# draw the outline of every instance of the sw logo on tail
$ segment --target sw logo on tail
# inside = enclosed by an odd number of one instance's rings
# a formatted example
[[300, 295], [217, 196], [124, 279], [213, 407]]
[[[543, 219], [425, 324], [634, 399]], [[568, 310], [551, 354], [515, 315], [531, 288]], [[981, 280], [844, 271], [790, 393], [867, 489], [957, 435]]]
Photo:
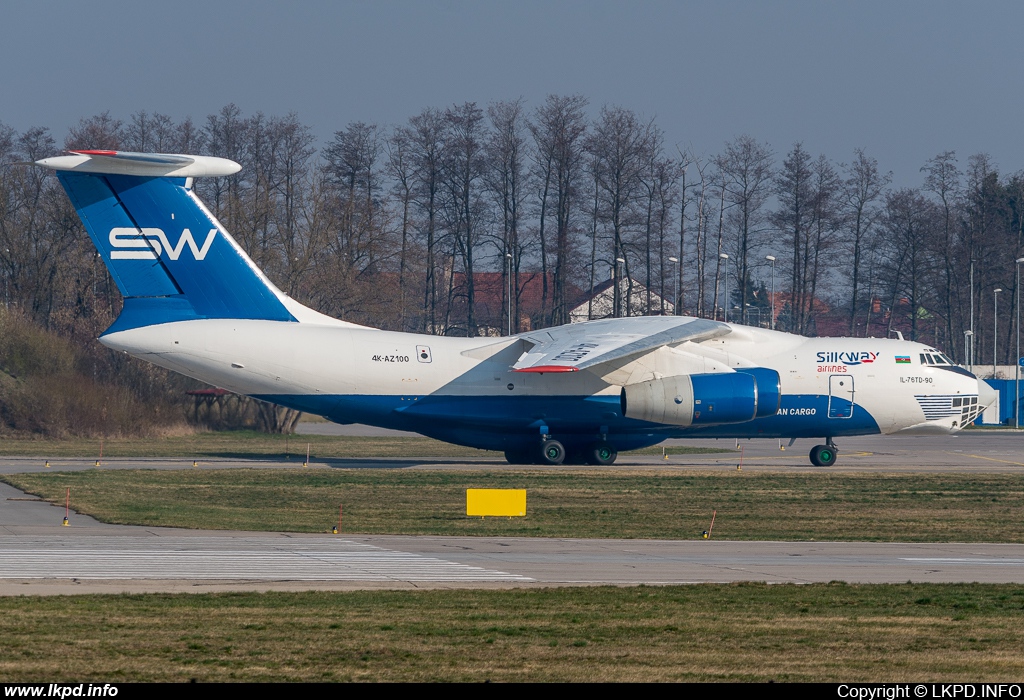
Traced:
[[109, 239], [112, 249], [110, 258], [125, 260], [156, 260], [165, 250], [170, 260], [177, 260], [187, 245], [191, 251], [194, 259], [198, 261], [204, 260], [217, 233], [216, 228], [211, 228], [202, 246], [197, 245], [190, 230], [184, 229], [175, 247], [170, 244], [166, 235], [160, 228], [145, 228], [139, 229], [124, 227], [117, 227], [110, 230]]

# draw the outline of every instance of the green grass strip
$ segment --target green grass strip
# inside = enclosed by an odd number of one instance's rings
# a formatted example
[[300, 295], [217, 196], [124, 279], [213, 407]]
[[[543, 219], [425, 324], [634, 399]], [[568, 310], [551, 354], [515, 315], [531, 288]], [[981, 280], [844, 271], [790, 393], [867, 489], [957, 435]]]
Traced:
[[633, 681], [1018, 682], [1024, 675], [1024, 587], [1017, 585], [963, 585], [915, 584], [860, 586], [833, 583], [806, 586], [748, 584], [665, 587], [202, 594], [99, 595], [0, 598], [0, 676], [7, 682], [334, 681]]
[[[1019, 514], [1024, 510], [1024, 475], [943, 473], [891, 474], [826, 472], [784, 473], [683, 470], [554, 470], [334, 469], [284, 469], [92, 470], [8, 475], [2, 478], [17, 487], [63, 505], [66, 488], [70, 487], [72, 507], [108, 522], [188, 528], [324, 532], [336, 522], [339, 505], [344, 506], [343, 532], [357, 533], [622, 538], [698, 538], [718, 510], [713, 535], [717, 539], [940, 542], [1024, 542]], [[466, 488], [511, 488], [528, 490], [526, 518], [466, 518], [465, 509]]]

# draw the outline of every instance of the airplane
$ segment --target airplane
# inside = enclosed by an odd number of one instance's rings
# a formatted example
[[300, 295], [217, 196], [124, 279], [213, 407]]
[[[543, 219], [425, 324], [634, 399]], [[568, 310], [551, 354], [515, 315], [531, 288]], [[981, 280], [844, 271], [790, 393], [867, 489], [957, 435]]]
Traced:
[[234, 161], [208, 156], [81, 150], [35, 162], [55, 172], [124, 298], [123, 311], [99, 339], [106, 346], [227, 390], [321, 416], [338, 423], [358, 423], [419, 433], [448, 443], [504, 452], [512, 464], [613, 463], [619, 453], [678, 438], [821, 438], [808, 455], [815, 466], [833, 466], [837, 456], [836, 437], [875, 434], [951, 434], [972, 423], [996, 397], [988, 385], [929, 345], [900, 339], [816, 338], [694, 317], [662, 316], [603, 319], [529, 331], [506, 337], [448, 337], [379, 330], [332, 318], [300, 304], [272, 284], [193, 192], [193, 178], [231, 175], [242, 168]]

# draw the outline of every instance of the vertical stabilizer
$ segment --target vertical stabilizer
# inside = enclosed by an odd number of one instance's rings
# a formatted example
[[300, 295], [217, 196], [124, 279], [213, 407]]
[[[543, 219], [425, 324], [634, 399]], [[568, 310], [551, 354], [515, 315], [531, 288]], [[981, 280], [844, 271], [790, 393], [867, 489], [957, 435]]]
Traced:
[[79, 152], [73, 155], [43, 160], [37, 164], [54, 169], [126, 301], [124, 311], [111, 330], [191, 319], [255, 319], [296, 322], [295, 309], [306, 309], [286, 297], [264, 275], [191, 190], [191, 177], [206, 174], [222, 175], [238, 171], [237, 164], [218, 158], [103, 152]]

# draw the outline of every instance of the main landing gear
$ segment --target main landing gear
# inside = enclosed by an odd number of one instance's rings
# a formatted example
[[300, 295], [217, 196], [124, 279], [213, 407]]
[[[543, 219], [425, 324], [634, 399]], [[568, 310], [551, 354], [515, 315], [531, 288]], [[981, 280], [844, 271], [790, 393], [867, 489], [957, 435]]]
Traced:
[[554, 439], [547, 439], [532, 447], [523, 449], [511, 449], [505, 451], [506, 460], [511, 464], [519, 465], [532, 464], [557, 465], [564, 463], [575, 464], [588, 464], [605, 466], [613, 464], [617, 457], [617, 452], [611, 444], [603, 440], [596, 441], [588, 446], [569, 450], [559, 441]]
[[565, 447], [557, 440], [546, 440], [541, 443], [541, 464], [556, 465], [561, 464], [565, 460], [566, 454]]
[[606, 466], [614, 463], [617, 457], [617, 451], [610, 445], [607, 442], [602, 441], [592, 444], [588, 451], [587, 460], [590, 464]]
[[825, 445], [817, 445], [812, 448], [809, 455], [811, 463], [816, 466], [825, 467], [829, 467], [835, 464], [837, 456], [838, 450], [831, 437], [828, 437]]

